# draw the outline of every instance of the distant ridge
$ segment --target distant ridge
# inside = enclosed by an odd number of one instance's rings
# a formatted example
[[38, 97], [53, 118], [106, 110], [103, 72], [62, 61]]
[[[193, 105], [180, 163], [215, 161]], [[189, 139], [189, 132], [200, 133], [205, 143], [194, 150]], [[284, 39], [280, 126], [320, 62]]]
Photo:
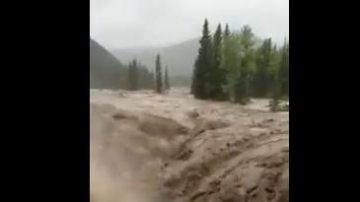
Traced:
[[102, 46], [94, 40], [90, 38], [90, 88], [109, 89], [113, 89], [124, 88], [126, 79], [125, 78], [126, 74], [126, 70], [120, 61]]
[[115, 49], [111, 51], [115, 57], [122, 61], [127, 62], [134, 58], [136, 58], [142, 62], [146, 66], [151, 69], [155, 69], [155, 58], [158, 51], [161, 55], [161, 58], [163, 66], [167, 65], [169, 69], [170, 76], [191, 76], [193, 68], [194, 63], [196, 58], [199, 46], [199, 38], [195, 38], [177, 44], [165, 47], [157, 47], [122, 49]]

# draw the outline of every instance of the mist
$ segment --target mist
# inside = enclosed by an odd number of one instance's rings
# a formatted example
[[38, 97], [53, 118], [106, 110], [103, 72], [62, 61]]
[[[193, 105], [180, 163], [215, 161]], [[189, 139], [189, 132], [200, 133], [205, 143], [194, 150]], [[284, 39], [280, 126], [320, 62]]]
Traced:
[[95, 0], [90, 0], [90, 176], [90, 202], [175, 202], [202, 201], [221, 202], [226, 201], [289, 202], [289, 0]]
[[275, 43], [282, 43], [285, 38], [289, 39], [289, 0], [197, 0], [195, 1], [187, 0], [90, 0], [90, 34], [92, 38], [104, 45], [107, 49], [150, 47], [166, 46], [174, 44], [190, 39], [200, 37], [202, 24], [204, 19], [208, 18], [211, 30], [215, 30], [218, 23], [224, 24], [228, 23], [231, 30], [239, 30], [244, 24], [249, 24], [257, 35], [262, 38], [271, 37]]

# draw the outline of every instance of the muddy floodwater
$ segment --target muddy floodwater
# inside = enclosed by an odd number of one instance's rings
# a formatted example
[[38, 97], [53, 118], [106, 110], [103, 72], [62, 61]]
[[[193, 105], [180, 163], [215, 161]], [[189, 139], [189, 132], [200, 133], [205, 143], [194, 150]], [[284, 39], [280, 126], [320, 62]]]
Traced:
[[150, 91], [138, 91], [134, 92], [124, 91], [91, 90], [90, 127], [90, 183], [91, 201], [98, 202], [166, 202], [170, 201], [181, 202], [243, 202], [288, 202], [289, 172], [289, 112], [270, 112], [268, 108], [269, 100], [264, 99], [254, 100], [249, 105], [245, 106], [227, 102], [217, 102], [196, 100], [188, 93], [188, 89], [172, 89], [168, 94], [162, 95], [155, 94]]

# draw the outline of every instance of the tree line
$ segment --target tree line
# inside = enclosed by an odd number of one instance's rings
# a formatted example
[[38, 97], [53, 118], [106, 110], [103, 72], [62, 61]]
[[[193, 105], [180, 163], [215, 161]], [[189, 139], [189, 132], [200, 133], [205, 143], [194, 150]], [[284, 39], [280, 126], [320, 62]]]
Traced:
[[152, 73], [154, 72], [148, 70], [148, 68], [135, 59], [134, 59], [130, 62], [128, 66], [127, 89], [130, 90], [134, 91], [142, 89], [153, 89], [158, 93], [164, 93], [165, 91], [170, 89], [168, 70], [167, 66], [166, 65], [164, 76], [162, 72], [162, 71], [160, 55], [158, 54], [157, 54], [155, 63], [156, 63], [155, 73]]
[[228, 100], [242, 104], [247, 104], [251, 97], [263, 98], [268, 97], [274, 98], [272, 103], [278, 103], [278, 100], [289, 97], [289, 44], [286, 40], [281, 47], [277, 47], [270, 38], [263, 40], [261, 45], [257, 43], [256, 37], [248, 25], [243, 26], [239, 32], [231, 32], [227, 23], [223, 32], [220, 23], [214, 34], [210, 33], [208, 21], [205, 19], [202, 32], [202, 36], [199, 42], [200, 46], [197, 58], [194, 65], [191, 88], [191, 93], [198, 99], [223, 100]]

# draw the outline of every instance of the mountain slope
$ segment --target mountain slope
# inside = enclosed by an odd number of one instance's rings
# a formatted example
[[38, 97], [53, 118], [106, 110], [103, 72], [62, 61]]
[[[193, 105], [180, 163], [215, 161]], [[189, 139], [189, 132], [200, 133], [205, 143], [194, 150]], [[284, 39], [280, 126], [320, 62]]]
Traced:
[[95, 41], [90, 38], [90, 88], [99, 88], [114, 89], [121, 88], [125, 86], [125, 79], [126, 73], [125, 75], [126, 70], [119, 60], [115, 57], [108, 51], [102, 46]]
[[[122, 49], [115, 49], [111, 51], [115, 57], [122, 61], [127, 63], [135, 58], [139, 60], [144, 65], [151, 70], [155, 70], [155, 62], [156, 54], [160, 52], [163, 67], [168, 66], [170, 81], [171, 85], [178, 86], [190, 85], [191, 81], [191, 77], [195, 61], [198, 54], [199, 44], [199, 38], [194, 38], [171, 46], [163, 47], [144, 48]], [[262, 39], [255, 37], [255, 47], [261, 47]]]
[[147, 48], [125, 49], [116, 49], [112, 51], [115, 57], [122, 61], [127, 62], [132, 59], [136, 58], [142, 62], [146, 66], [151, 69], [155, 69], [155, 62], [156, 54], [160, 53], [163, 66], [167, 65], [169, 70], [169, 76], [191, 76], [193, 68], [194, 63], [196, 58], [199, 46], [199, 39], [195, 38], [195, 39], [188, 40], [178, 44], [170, 46], [164, 47]]

